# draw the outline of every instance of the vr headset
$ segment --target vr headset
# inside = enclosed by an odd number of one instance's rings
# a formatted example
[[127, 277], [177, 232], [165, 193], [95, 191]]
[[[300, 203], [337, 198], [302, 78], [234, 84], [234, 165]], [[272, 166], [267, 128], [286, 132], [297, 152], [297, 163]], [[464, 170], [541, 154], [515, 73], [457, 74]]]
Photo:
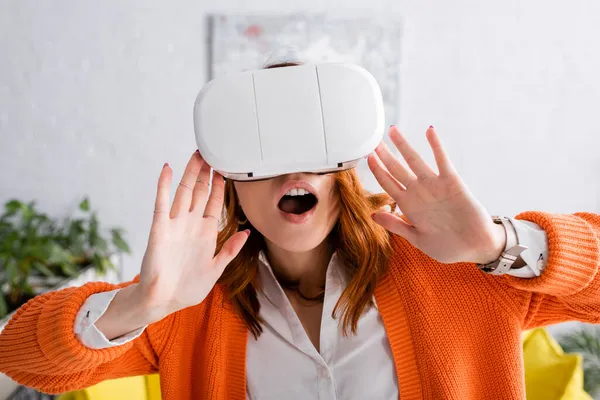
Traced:
[[259, 180], [296, 172], [327, 173], [353, 168], [360, 159], [371, 153], [382, 139], [384, 128], [384, 110], [381, 91], [373, 76], [363, 68], [355, 65], [336, 63], [325, 63], [256, 70], [226, 75], [206, 83], [197, 97], [194, 107], [194, 125], [196, 141], [201, 155], [211, 167], [226, 178], [241, 181]]

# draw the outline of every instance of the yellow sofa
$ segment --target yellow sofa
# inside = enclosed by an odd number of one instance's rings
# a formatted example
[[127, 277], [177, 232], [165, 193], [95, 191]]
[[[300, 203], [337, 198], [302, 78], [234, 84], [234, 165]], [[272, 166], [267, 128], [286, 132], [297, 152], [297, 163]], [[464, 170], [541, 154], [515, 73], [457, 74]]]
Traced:
[[[560, 346], [544, 328], [538, 328], [523, 333], [523, 344], [527, 400], [593, 400], [583, 389], [583, 380], [582, 357], [578, 354], [564, 354]], [[62, 395], [59, 400], [161, 400], [159, 379], [157, 374], [153, 375], [124, 378], [102, 382], [87, 389]]]
[[161, 400], [160, 383], [158, 373], [153, 375], [129, 377], [105, 381], [83, 390], [73, 392], [61, 395], [58, 400]]

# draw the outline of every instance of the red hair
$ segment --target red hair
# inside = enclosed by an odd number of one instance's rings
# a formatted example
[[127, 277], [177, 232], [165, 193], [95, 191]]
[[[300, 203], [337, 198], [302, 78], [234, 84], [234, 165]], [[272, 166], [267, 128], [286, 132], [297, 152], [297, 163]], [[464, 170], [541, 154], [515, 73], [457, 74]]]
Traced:
[[[395, 207], [394, 201], [386, 194], [371, 194], [364, 190], [355, 171], [353, 169], [335, 173], [336, 188], [340, 201], [340, 213], [339, 218], [328, 238], [333, 245], [348, 280], [348, 285], [344, 290], [333, 312], [334, 319], [340, 309], [344, 334], [356, 332], [358, 321], [365, 308], [373, 304], [372, 300], [377, 282], [386, 271], [387, 260], [391, 252], [390, 235], [387, 231], [372, 220], [371, 214], [382, 207], [389, 205], [393, 211]], [[230, 236], [243, 229], [250, 229], [251, 233], [246, 243], [238, 255], [226, 268], [219, 281], [249, 329], [256, 338], [262, 331], [262, 320], [259, 314], [260, 305], [256, 294], [259, 289], [257, 282], [259, 254], [265, 247], [263, 236], [248, 222], [241, 227], [238, 223], [242, 213], [233, 182], [228, 179], [225, 185], [224, 204], [222, 219], [224, 225], [217, 238], [217, 253]], [[284, 63], [271, 66], [266, 68], [294, 66], [299, 63]]]

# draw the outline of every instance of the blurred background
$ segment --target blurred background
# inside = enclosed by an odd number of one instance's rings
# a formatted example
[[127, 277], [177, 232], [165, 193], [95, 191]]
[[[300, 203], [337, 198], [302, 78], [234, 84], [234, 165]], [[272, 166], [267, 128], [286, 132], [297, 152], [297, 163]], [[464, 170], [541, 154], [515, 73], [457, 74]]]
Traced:
[[[49, 218], [69, 218], [69, 235], [84, 234], [99, 251], [94, 263], [102, 269], [114, 263], [118, 280], [131, 279], [139, 270], [150, 227], [157, 177], [164, 162], [169, 162], [178, 178], [196, 146], [192, 121], [193, 102], [200, 89], [211, 78], [227, 72], [261, 67], [269, 63], [291, 60], [357, 62], [373, 72], [384, 92], [387, 122], [397, 124], [429, 162], [434, 163], [424, 135], [427, 127], [434, 124], [463, 179], [491, 213], [513, 216], [522, 211], [535, 210], [563, 213], [579, 211], [600, 212], [600, 120], [597, 115], [600, 102], [600, 3], [592, 0], [483, 2], [472, 0], [386, 0], [190, 1], [68, 1], [0, 0], [0, 204], [17, 198], [8, 208], [8, 215], [44, 213]], [[358, 168], [366, 186], [374, 192], [380, 190], [362, 163]], [[574, 328], [568, 323], [552, 332]], [[26, 204], [35, 200], [37, 212]]]

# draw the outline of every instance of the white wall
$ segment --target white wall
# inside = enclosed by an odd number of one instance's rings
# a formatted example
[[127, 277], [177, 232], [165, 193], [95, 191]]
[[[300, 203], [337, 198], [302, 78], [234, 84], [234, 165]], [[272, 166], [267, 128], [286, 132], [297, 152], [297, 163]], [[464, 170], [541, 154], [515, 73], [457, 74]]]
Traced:
[[156, 179], [163, 163], [167, 160], [179, 175], [194, 147], [191, 110], [195, 95], [207, 77], [206, 13], [214, 12], [332, 11], [400, 15], [405, 18], [399, 126], [405, 130], [419, 150], [432, 162], [423, 133], [428, 125], [436, 125], [460, 173], [491, 213], [512, 214], [531, 209], [559, 212], [600, 211], [600, 119], [597, 112], [600, 101], [600, 54], [598, 50], [600, 3], [593, 1], [506, 1], [500, 2], [424, 0], [257, 1], [250, 3], [239, 1], [68, 1], [0, 0], [0, 202], [10, 197], [38, 200], [41, 209], [57, 215], [73, 209], [81, 197], [87, 193], [105, 225], [125, 226], [135, 254], [126, 260], [126, 278], [132, 277], [139, 269], [152, 213]]

